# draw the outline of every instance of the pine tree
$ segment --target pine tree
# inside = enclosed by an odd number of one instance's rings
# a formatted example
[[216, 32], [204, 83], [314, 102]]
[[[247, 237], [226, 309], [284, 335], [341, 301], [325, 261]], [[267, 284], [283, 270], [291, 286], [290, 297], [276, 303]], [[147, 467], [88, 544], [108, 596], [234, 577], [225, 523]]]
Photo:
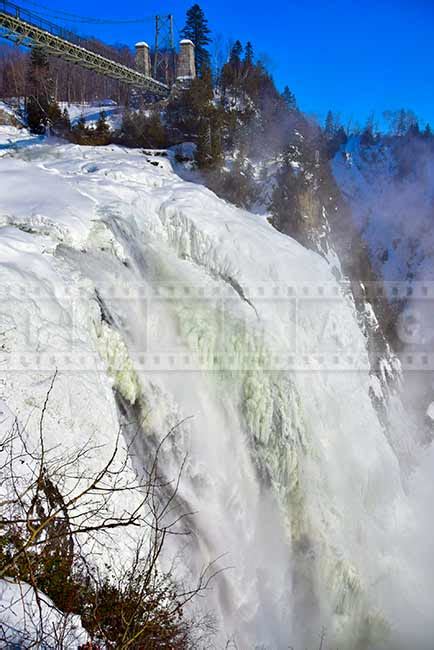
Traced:
[[290, 111], [293, 111], [297, 109], [296, 99], [294, 94], [292, 92], [287, 85], [286, 85], [283, 91], [282, 96], [283, 99], [287, 107]]
[[245, 48], [244, 63], [246, 68], [250, 68], [253, 64], [254, 60], [254, 56], [253, 47], [250, 41], [249, 40], [246, 44]]
[[195, 55], [196, 71], [198, 76], [202, 76], [203, 68], [210, 65], [210, 55], [206, 48], [211, 41], [209, 36], [211, 32], [208, 26], [208, 22], [202, 9], [198, 4], [194, 4], [187, 12], [186, 23], [181, 32], [183, 37], [191, 40], [195, 46]]

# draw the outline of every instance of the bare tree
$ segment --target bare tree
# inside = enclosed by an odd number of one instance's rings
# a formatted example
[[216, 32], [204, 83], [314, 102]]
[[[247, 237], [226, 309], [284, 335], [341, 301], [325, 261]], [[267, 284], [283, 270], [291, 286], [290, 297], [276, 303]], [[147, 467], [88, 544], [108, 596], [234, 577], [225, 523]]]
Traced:
[[[62, 613], [79, 614], [92, 642], [110, 648], [160, 648], [162, 644], [175, 649], [196, 647], [199, 637], [202, 648], [205, 637], [213, 632], [212, 620], [208, 616], [194, 620], [186, 615], [185, 608], [198, 595], [207, 590], [213, 577], [220, 572], [216, 561], [205, 566], [192, 586], [181, 585], [175, 581], [172, 570], [164, 572], [161, 567], [162, 554], [168, 535], [188, 535], [184, 520], [193, 513], [179, 513], [177, 495], [186, 458], [182, 463], [178, 475], [172, 480], [165, 479], [160, 469], [159, 458], [163, 446], [176, 430], [176, 426], [163, 438], [157, 448], [150, 467], [140, 477], [132, 471], [129, 461], [129, 448], [122, 444], [122, 436], [119, 432], [111, 453], [100, 468], [90, 471], [90, 460], [99, 449], [86, 442], [79, 450], [68, 453], [58, 447], [47, 448], [44, 435], [44, 421], [56, 376], [54, 375], [41, 411], [37, 444], [31, 444], [28, 436], [16, 419], [11, 430], [0, 442], [0, 474], [3, 498], [0, 503], [0, 577], [32, 587], [39, 615], [38, 644], [46, 634], [52, 641], [53, 629], [47, 630], [45, 594]], [[133, 552], [124, 558], [121, 569], [108, 559], [103, 571], [92, 559], [94, 555], [119, 543], [118, 530], [136, 531]], [[56, 631], [56, 647], [63, 648], [65, 618]]]

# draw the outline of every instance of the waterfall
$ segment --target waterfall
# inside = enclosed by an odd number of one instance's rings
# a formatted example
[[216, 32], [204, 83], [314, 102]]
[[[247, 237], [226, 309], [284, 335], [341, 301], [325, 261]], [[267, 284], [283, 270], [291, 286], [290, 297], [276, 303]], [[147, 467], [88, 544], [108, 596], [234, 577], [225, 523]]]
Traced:
[[[245, 279], [229, 282], [227, 278], [241, 276], [230, 258], [221, 258], [210, 240], [185, 217], [175, 213], [174, 221], [162, 216], [168, 231], [166, 246], [157, 246], [149, 234], [140, 229], [140, 219], [126, 219], [111, 208], [103, 219], [126, 257], [116, 263], [104, 253], [93, 256], [66, 249], [59, 254], [85, 272], [95, 285], [103, 317], [100, 334], [100, 350], [112, 367], [124, 422], [133, 422], [131, 436], [140, 421], [140, 435], [134, 437], [134, 462], [139, 471], [166, 432], [176, 427], [162, 458], [166, 477], [172, 480], [186, 457], [178, 498], [179, 513], [194, 512], [188, 517], [189, 539], [169, 541], [167, 563], [180, 551], [183, 556], [178, 578], [192, 581], [206, 563], [217, 559], [217, 567], [224, 570], [215, 579], [204, 607], [217, 613], [221, 642], [233, 638], [242, 649], [262, 645], [285, 649], [290, 644], [315, 646], [323, 625], [331, 639], [348, 647], [361, 648], [387, 639], [387, 624], [365, 578], [379, 572], [381, 528], [391, 502], [401, 491], [398, 467], [369, 398], [369, 373], [295, 372], [277, 368], [274, 351], [290, 353], [293, 342], [286, 332], [295, 314], [287, 314], [288, 301], [244, 296]], [[350, 343], [340, 337], [355, 337], [351, 344], [365, 349], [352, 306], [340, 291], [333, 304], [334, 315], [339, 309], [339, 330], [325, 304], [307, 302], [297, 311], [299, 346], [308, 352], [315, 336], [337, 351]], [[316, 266], [323, 263], [309, 254]]]

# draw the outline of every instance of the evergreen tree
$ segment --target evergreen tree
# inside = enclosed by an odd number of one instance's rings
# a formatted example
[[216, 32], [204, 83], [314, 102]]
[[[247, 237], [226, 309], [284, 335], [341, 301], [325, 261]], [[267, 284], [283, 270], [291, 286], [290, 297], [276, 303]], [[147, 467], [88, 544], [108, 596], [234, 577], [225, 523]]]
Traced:
[[201, 76], [205, 66], [209, 67], [210, 61], [210, 55], [206, 48], [211, 41], [209, 36], [211, 32], [208, 26], [208, 22], [202, 9], [198, 4], [194, 4], [187, 12], [186, 23], [181, 32], [183, 37], [191, 40], [195, 46], [195, 57], [196, 71], [199, 77]]
[[378, 131], [377, 120], [376, 122], [375, 113], [371, 112], [368, 117], [366, 123], [365, 130], [370, 131], [373, 137], [374, 137], [375, 132]]
[[238, 40], [237, 39], [231, 49], [229, 60], [229, 63], [235, 66], [239, 66], [240, 63], [243, 50], [242, 43]]
[[210, 166], [212, 158], [211, 151], [211, 134], [210, 123], [208, 119], [204, 118], [200, 120], [198, 129], [197, 142], [197, 146], [195, 154], [195, 159], [199, 168], [205, 168]]
[[189, 91], [187, 91], [187, 97], [191, 105], [193, 112], [200, 118], [204, 115], [209, 113], [213, 96], [212, 74], [209, 65], [204, 65], [202, 72], [202, 77], [193, 80]]
[[110, 139], [110, 129], [105, 111], [101, 111], [98, 120], [96, 124], [95, 133], [99, 144], [107, 144]]
[[143, 138], [144, 146], [159, 149], [167, 146], [167, 136], [158, 111], [152, 112], [150, 116], [145, 116], [143, 131]]
[[72, 129], [72, 138], [75, 143], [80, 144], [88, 144], [88, 139], [89, 131], [86, 126], [86, 122], [85, 118], [83, 114], [81, 114], [77, 121]]
[[335, 118], [331, 110], [329, 110], [326, 117], [325, 124], [325, 129], [324, 129], [326, 137], [330, 139], [333, 138], [336, 132], [337, 128], [337, 126], [335, 122]]
[[80, 132], [85, 132], [87, 127], [86, 126], [86, 122], [83, 112], [79, 117], [76, 123], [75, 129]]
[[291, 91], [287, 85], [286, 85], [283, 91], [282, 96], [283, 99], [287, 107], [290, 111], [293, 111], [297, 109], [296, 99], [294, 94]]
[[48, 57], [45, 50], [38, 46], [32, 47], [30, 58], [30, 64], [28, 72], [28, 85], [29, 93], [26, 106], [28, 123], [29, 128], [33, 133], [40, 134], [44, 133], [50, 120], [50, 106], [53, 102], [52, 95], [53, 85], [49, 75], [49, 64]]
[[211, 155], [212, 165], [215, 167], [219, 167], [223, 160], [222, 140], [220, 124], [219, 124], [217, 119], [215, 118], [212, 124], [211, 133]]
[[417, 121], [409, 125], [408, 134], [409, 135], [413, 137], [418, 137], [422, 134], [421, 133], [419, 126], [419, 124]]
[[209, 67], [205, 67], [203, 71], [203, 75], [201, 79], [195, 79], [192, 84], [188, 93], [186, 93], [190, 108], [195, 119], [196, 123], [195, 129], [197, 134], [197, 148], [195, 158], [199, 168], [203, 168], [218, 167], [222, 159], [221, 125], [221, 114], [212, 102], [213, 96], [213, 92], [211, 71]]
[[428, 139], [430, 139], [432, 136], [432, 131], [431, 127], [429, 123], [427, 123], [424, 130], [422, 134], [423, 138]]
[[301, 193], [304, 189], [304, 180], [302, 175], [295, 174], [290, 165], [286, 163], [278, 176], [273, 192], [270, 208], [274, 225], [277, 229], [290, 235], [299, 241], [303, 242], [304, 230], [303, 214], [301, 210], [299, 201]]
[[360, 142], [362, 146], [371, 146], [375, 144], [375, 138], [372, 129], [371, 125], [367, 125], [363, 131], [360, 137]]
[[382, 114], [389, 123], [392, 134], [398, 136], [405, 136], [409, 132], [412, 127], [418, 129], [418, 119], [412, 110], [405, 109], [400, 109], [396, 111], [386, 111]]
[[70, 131], [71, 129], [71, 125], [69, 113], [66, 107], [63, 110], [62, 114], [61, 123], [61, 128], [65, 131]]
[[407, 120], [406, 112], [404, 109], [400, 109], [398, 113], [396, 124], [396, 134], [400, 136], [401, 136], [405, 135], [408, 131], [409, 127], [409, 124]]
[[[330, 139], [327, 139], [325, 143], [325, 152], [327, 159], [332, 159], [343, 145], [347, 144], [348, 137], [344, 127], [340, 126], [336, 131], [334, 136]], [[363, 146], [363, 144], [371, 144], [366, 140], [361, 142]], [[367, 129], [365, 129], [366, 134]], [[374, 138], [374, 136], [371, 137]]]
[[245, 46], [244, 63], [246, 68], [250, 68], [253, 64], [254, 60], [254, 56], [253, 47], [250, 41], [248, 41]]
[[[132, 147], [161, 148], [167, 146], [167, 137], [165, 129], [162, 123], [158, 112], [153, 112], [149, 115], [142, 111], [136, 112], [125, 111], [123, 118], [120, 137], [118, 141], [122, 144]], [[99, 142], [99, 144], [104, 144], [111, 139], [109, 132], [106, 136], [106, 142]]]

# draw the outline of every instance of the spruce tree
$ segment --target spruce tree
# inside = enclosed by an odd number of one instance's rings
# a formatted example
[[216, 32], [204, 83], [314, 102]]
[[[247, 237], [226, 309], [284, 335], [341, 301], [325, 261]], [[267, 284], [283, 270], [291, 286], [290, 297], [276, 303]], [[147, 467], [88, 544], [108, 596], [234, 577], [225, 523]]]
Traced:
[[110, 129], [105, 111], [101, 111], [98, 119], [96, 124], [95, 133], [97, 137], [97, 144], [108, 144], [110, 137]]
[[324, 129], [326, 136], [330, 139], [334, 137], [336, 130], [335, 118], [331, 110], [329, 110], [326, 117], [325, 124], [325, 129]]
[[432, 131], [431, 127], [429, 123], [427, 123], [424, 130], [422, 134], [424, 139], [430, 139], [432, 136]]
[[231, 49], [229, 61], [231, 64], [236, 66], [240, 64], [242, 55], [243, 49], [241, 42], [237, 39]]
[[81, 114], [76, 123], [72, 129], [73, 140], [78, 144], [88, 144], [89, 131], [86, 126], [86, 122], [85, 118], [83, 114]]
[[254, 57], [253, 47], [250, 41], [249, 40], [246, 44], [245, 48], [244, 63], [247, 68], [251, 67], [253, 65]]
[[61, 120], [61, 128], [65, 131], [70, 131], [71, 129], [71, 123], [69, 113], [66, 107], [63, 110]]
[[287, 85], [286, 85], [283, 91], [282, 96], [283, 99], [287, 107], [290, 111], [296, 110], [297, 108], [296, 100], [295, 96], [292, 92]]
[[197, 140], [197, 146], [195, 154], [195, 159], [199, 168], [205, 168], [209, 166], [212, 160], [211, 141], [211, 136], [210, 123], [208, 119], [204, 118], [199, 121]]
[[203, 68], [210, 65], [210, 55], [206, 48], [211, 41], [209, 36], [211, 32], [208, 26], [208, 22], [202, 9], [198, 4], [194, 4], [187, 12], [186, 17], [186, 23], [180, 34], [184, 37], [191, 40], [195, 46], [195, 57], [196, 71], [198, 76], [202, 76]]
[[222, 139], [220, 126], [215, 119], [211, 126], [211, 159], [213, 167], [219, 167], [223, 160]]
[[363, 146], [373, 146], [375, 143], [375, 138], [372, 129], [371, 125], [367, 125], [363, 131], [360, 137], [360, 144]]

